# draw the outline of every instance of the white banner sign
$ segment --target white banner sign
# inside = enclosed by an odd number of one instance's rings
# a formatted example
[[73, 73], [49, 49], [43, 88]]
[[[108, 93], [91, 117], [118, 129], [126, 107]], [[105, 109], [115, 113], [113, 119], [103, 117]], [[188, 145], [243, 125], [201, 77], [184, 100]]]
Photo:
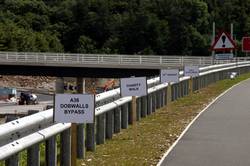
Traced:
[[179, 70], [177, 69], [169, 69], [165, 70], [166, 69], [162, 70], [161, 71], [161, 75], [160, 80], [161, 78], [161, 83], [164, 83], [177, 82], [175, 83], [179, 82]]
[[185, 66], [184, 69], [184, 76], [189, 76], [194, 77], [199, 76], [199, 67], [197, 66]]
[[94, 123], [95, 99], [94, 95], [84, 94], [56, 94], [55, 97], [55, 105], [54, 120], [55, 122], [66, 123]]
[[131, 96], [143, 96], [147, 95], [147, 84], [146, 77], [135, 77], [133, 78], [121, 78], [120, 83], [121, 91], [121, 95], [122, 97]]

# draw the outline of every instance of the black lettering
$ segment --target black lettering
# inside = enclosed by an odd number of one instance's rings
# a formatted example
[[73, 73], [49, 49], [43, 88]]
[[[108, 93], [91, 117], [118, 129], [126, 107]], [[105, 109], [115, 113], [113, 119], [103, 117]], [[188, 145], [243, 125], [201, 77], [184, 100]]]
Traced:
[[79, 102], [79, 98], [72, 98], [71, 97], [70, 102]]

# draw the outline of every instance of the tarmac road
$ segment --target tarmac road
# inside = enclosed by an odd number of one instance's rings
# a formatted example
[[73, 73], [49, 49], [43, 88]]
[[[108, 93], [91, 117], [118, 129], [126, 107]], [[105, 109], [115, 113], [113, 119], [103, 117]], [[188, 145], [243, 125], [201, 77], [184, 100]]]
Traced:
[[234, 166], [250, 166], [250, 79], [243, 82], [239, 85], [235, 87], [220, 98], [205, 111], [193, 124], [182, 138], [164, 160], [160, 166]]

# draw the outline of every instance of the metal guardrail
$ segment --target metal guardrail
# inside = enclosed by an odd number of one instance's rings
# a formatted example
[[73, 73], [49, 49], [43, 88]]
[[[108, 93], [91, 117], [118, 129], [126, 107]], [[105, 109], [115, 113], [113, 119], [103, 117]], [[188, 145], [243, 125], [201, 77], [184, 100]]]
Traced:
[[239, 61], [245, 61], [250, 60], [248, 57], [243, 58], [243, 57], [231, 60], [215, 60], [211, 57], [184, 56], [169, 56], [135, 55], [121, 55], [99, 54], [78, 54], [56, 53], [39, 53], [33, 52], [35, 53], [29, 52], [0, 52], [0, 63], [4, 64], [8, 63], [15, 64], [15, 62], [21, 63], [29, 65], [31, 64], [52, 66], [63, 65], [77, 66], [90, 65], [101, 66], [99, 65], [110, 67], [110, 65], [117, 66], [129, 66], [135, 68], [139, 66], [153, 66], [156, 68], [161, 68], [164, 66], [171, 67], [189, 65], [194, 64], [192, 65], [206, 66], [214, 64], [218, 64], [223, 63], [223, 64], [228, 63]]
[[[46, 140], [51, 137], [71, 127], [71, 123], [60, 123], [56, 124], [52, 123], [53, 110], [51, 109], [46, 111], [42, 112], [6, 123], [7, 124], [0, 125], [0, 160], [3, 160], [33, 145], [41, 142]], [[119, 89], [115, 89], [107, 92], [102, 93], [96, 96], [96, 102], [103, 102], [103, 104], [96, 108], [95, 116], [100, 116], [128, 103], [131, 101], [131, 97], [115, 98], [120, 95]], [[232, 70], [236, 68], [242, 68], [250, 66], [250, 62], [241, 62], [237, 63], [233, 63], [220, 65], [216, 65], [205, 67], [200, 68], [201, 73], [199, 78], [208, 75]], [[151, 96], [157, 92], [161, 92], [162, 99], [164, 97], [164, 93], [162, 90], [168, 86], [168, 83], [162, 84], [159, 83], [159, 77], [148, 80], [147, 82], [149, 86], [148, 93], [150, 101], [147, 102], [151, 103], [150, 109], [154, 109], [151, 104], [157, 105], [156, 98]], [[182, 76], [180, 79], [180, 83], [187, 87], [189, 77], [183, 77], [183, 71], [179, 72]], [[188, 94], [186, 88], [181, 90], [183, 90], [183, 94], [174, 94], [173, 100], [179, 96]], [[213, 81], [219, 80], [224, 78], [225, 72], [224, 75], [213, 76]], [[105, 104], [104, 100], [105, 101], [111, 98], [115, 99], [110, 102]], [[173, 90], [175, 91], [176, 86], [180, 84], [173, 84]], [[162, 103], [158, 105], [163, 105], [164, 102], [160, 102]], [[163, 101], [163, 99], [160, 100]], [[147, 112], [150, 113], [150, 111]]]

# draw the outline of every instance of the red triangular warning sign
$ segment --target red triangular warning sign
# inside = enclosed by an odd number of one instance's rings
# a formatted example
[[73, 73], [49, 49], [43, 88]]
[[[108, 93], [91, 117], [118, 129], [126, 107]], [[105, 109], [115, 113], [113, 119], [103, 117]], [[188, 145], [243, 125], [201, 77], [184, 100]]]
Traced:
[[211, 48], [212, 50], [219, 51], [223, 51], [232, 50], [236, 49], [236, 44], [233, 40], [230, 35], [229, 35], [225, 32], [221, 32], [219, 36], [212, 45]]

